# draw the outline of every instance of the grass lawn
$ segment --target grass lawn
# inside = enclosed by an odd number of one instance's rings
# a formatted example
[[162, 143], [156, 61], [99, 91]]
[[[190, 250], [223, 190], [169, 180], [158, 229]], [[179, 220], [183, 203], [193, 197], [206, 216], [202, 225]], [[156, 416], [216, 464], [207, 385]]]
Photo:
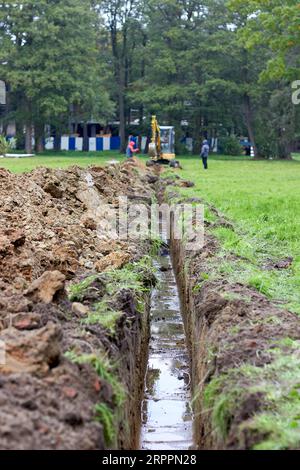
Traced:
[[[210, 158], [208, 171], [204, 172], [199, 158], [189, 156], [179, 157], [184, 169], [180, 173], [181, 177], [194, 181], [197, 185], [193, 188], [183, 190], [185, 195], [200, 197], [215, 205], [234, 225], [234, 230], [222, 227], [212, 230], [221, 242], [223, 263], [214, 267], [215, 276], [225, 276], [229, 279], [247, 284], [257, 289], [269, 297], [280, 301], [291, 310], [300, 313], [300, 157], [295, 155], [295, 161], [254, 161], [246, 157], [231, 157], [215, 156]], [[112, 160], [122, 161], [125, 157], [117, 152], [110, 151], [95, 153], [61, 152], [57, 154], [49, 152], [36, 157], [23, 159], [0, 159], [0, 166], [17, 173], [29, 171], [39, 166], [46, 166], [52, 168], [65, 168], [72, 165], [86, 167], [92, 164], [104, 165]], [[294, 259], [290, 269], [267, 269], [271, 264], [290, 256]], [[213, 215], [206, 210], [207, 219], [212, 219]], [[237, 255], [235, 260], [228, 256], [229, 252]], [[147, 157], [141, 157], [144, 161]]]
[[[292, 311], [300, 314], [300, 161], [255, 161], [242, 157], [233, 159], [216, 157], [210, 158], [208, 171], [203, 171], [200, 159], [182, 157], [181, 162], [185, 169], [180, 173], [183, 177], [197, 183], [194, 188], [183, 190], [185, 195], [202, 197], [217, 207], [234, 224], [234, 229], [219, 227], [212, 230], [220, 241], [223, 263], [214, 267], [215, 277], [224, 276], [231, 280], [244, 283], [257, 289], [272, 299], [277, 300]], [[291, 256], [294, 263], [287, 269], [270, 269], [273, 263]], [[207, 219], [213, 219], [213, 215], [206, 210]], [[233, 253], [236, 257], [227, 255]]]
[[61, 152], [57, 153], [53, 152], [46, 152], [35, 157], [17, 158], [6, 158], [0, 159], [0, 168], [4, 168], [16, 173], [28, 172], [38, 167], [42, 166], [52, 168], [65, 168], [74, 165], [78, 165], [84, 167], [91, 165], [104, 165], [111, 160], [116, 160], [121, 161], [124, 157], [117, 152], [111, 151], [106, 151], [102, 152]]

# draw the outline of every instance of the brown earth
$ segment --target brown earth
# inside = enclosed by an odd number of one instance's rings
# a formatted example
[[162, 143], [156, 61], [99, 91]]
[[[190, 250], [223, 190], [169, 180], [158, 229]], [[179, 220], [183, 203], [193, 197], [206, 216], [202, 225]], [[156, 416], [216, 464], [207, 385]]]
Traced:
[[86, 170], [75, 167], [65, 170], [38, 169], [26, 175], [15, 175], [0, 168], [0, 339], [6, 344], [6, 363], [0, 367], [0, 449], [101, 449], [106, 448], [103, 425], [95, 419], [95, 404], [104, 403], [114, 411], [113, 391], [110, 382], [99, 376], [91, 364], [77, 364], [66, 358], [65, 353], [71, 350], [79, 354], [105, 354], [116, 367], [115, 373], [131, 398], [118, 414], [118, 448], [134, 446], [136, 428], [127, 424], [132, 421], [138, 426], [139, 404], [147, 338], [147, 311], [139, 314], [133, 293], [129, 291], [119, 293], [115, 301], [116, 307], [121, 313], [114, 334], [99, 324], [89, 325], [82, 322], [89, 310], [91, 303], [101, 299], [106, 288], [99, 281], [94, 284], [92, 295], [72, 303], [68, 298], [67, 287], [84, 279], [88, 275], [123, 266], [129, 261], [137, 260], [147, 253], [149, 244], [112, 241], [104, 230], [103, 215], [118, 206], [118, 195], [151, 198], [151, 174], [133, 166], [92, 167]]

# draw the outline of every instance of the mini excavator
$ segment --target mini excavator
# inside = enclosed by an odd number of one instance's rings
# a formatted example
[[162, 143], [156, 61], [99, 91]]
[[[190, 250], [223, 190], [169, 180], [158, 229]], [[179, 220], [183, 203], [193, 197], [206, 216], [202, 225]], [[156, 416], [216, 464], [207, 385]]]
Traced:
[[156, 116], [152, 116], [151, 124], [152, 134], [148, 152], [150, 158], [147, 163], [147, 166], [152, 166], [156, 164], [167, 164], [171, 167], [176, 168], [180, 167], [179, 161], [176, 161], [175, 150], [175, 132], [174, 127], [170, 126], [159, 126]]

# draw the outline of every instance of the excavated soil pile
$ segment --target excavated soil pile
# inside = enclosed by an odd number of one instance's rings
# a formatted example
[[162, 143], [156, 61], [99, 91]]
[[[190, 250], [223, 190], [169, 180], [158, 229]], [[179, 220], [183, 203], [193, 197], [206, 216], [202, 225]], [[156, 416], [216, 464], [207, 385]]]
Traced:
[[[139, 419], [137, 406], [142, 392], [138, 385], [145, 366], [143, 344], [147, 330], [147, 302], [141, 306], [141, 298], [137, 299], [134, 292], [126, 284], [118, 289], [109, 275], [131, 264], [130, 270], [149, 251], [149, 242], [139, 243], [112, 241], [106, 234], [102, 225], [103, 213], [118, 207], [118, 196], [128, 196], [134, 200], [141, 198], [147, 201], [151, 196], [150, 183], [154, 176], [128, 165], [117, 167], [112, 166], [105, 168], [93, 167], [86, 170], [75, 167], [63, 171], [42, 168], [25, 175], [15, 175], [0, 169], [0, 339], [6, 347], [6, 362], [0, 366], [0, 449], [103, 449], [109, 445], [128, 448], [134, 444], [136, 430], [130, 423]], [[148, 286], [152, 281], [144, 271], [136, 275], [142, 285]], [[113, 319], [109, 324], [102, 322], [103, 308], [107, 310]], [[89, 315], [92, 311], [97, 317], [95, 321]], [[127, 392], [130, 397], [123, 406]]]

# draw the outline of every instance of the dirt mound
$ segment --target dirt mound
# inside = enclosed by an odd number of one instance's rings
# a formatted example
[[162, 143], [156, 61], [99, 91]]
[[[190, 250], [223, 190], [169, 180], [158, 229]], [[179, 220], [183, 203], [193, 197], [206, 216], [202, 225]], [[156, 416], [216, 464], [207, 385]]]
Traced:
[[[126, 165], [84, 169], [73, 167], [66, 170], [53, 170], [41, 168], [24, 175], [16, 175], [0, 170], [0, 271], [0, 339], [6, 345], [6, 361], [0, 368], [0, 449], [101, 449], [118, 438], [113, 433], [114, 408], [120, 406], [121, 387], [133, 393], [134, 370], [137, 366], [135, 355], [141, 354], [140, 345], [143, 325], [135, 296], [131, 289], [125, 294], [106, 292], [107, 278], [96, 279], [105, 271], [122, 268], [129, 262], [138, 260], [148, 252], [149, 244], [111, 240], [103, 225], [109, 212], [119, 207], [119, 196], [152, 198], [148, 175], [135, 167]], [[79, 298], [71, 300], [70, 290], [71, 286]], [[115, 371], [110, 360], [120, 366]]]

